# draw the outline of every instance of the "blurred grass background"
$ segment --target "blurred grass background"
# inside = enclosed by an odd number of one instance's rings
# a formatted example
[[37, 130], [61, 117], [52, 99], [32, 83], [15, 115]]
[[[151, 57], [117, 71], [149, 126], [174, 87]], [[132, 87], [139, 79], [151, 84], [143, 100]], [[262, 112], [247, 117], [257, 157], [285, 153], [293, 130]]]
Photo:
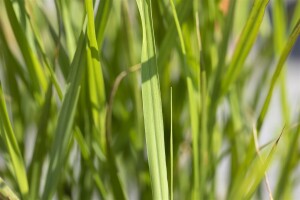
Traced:
[[19, 199], [206, 199], [296, 199], [299, 194], [299, 93], [299, 59], [300, 9], [300, 1], [269, 0], [161, 0], [112, 1], [108, 0], [52, 0], [2, 0], [0, 7], [0, 198]]

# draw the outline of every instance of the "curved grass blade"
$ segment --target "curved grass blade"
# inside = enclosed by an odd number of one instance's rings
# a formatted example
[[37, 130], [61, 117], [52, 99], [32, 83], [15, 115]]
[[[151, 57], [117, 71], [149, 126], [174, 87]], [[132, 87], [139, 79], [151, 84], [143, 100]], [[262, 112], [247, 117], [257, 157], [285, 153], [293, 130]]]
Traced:
[[25, 166], [24, 163], [14, 132], [11, 124], [9, 118], [3, 93], [1, 83], [0, 84], [0, 116], [1, 126], [3, 126], [3, 128], [4, 132], [1, 134], [6, 144], [11, 161], [11, 163], [13, 167], [15, 177], [21, 193], [24, 199], [27, 195], [29, 190], [28, 183]]
[[279, 77], [285, 62], [295, 43], [300, 33], [300, 19], [299, 19], [293, 31], [290, 35], [288, 39], [282, 52], [278, 62], [274, 73], [272, 77], [270, 86], [262, 108], [260, 114], [258, 118], [257, 126], [258, 134], [261, 128], [269, 106], [271, 99], [277, 80]]
[[269, 1], [270, 0], [255, 0], [249, 17], [245, 25], [241, 34], [238, 42], [234, 51], [231, 63], [230, 63], [226, 73], [224, 76], [222, 83], [222, 89], [221, 93], [224, 95], [228, 91], [231, 84], [236, 81], [236, 80], [242, 69], [244, 65], [244, 63], [254, 43], [259, 31], [259, 28], [262, 22], [265, 10]]
[[142, 95], [144, 118], [146, 139], [151, 181], [153, 195], [153, 199], [169, 199], [169, 195], [168, 186], [166, 164], [165, 154], [164, 133], [161, 100], [157, 70], [156, 56], [155, 45], [151, 12], [151, 1], [143, 0], [137, 0], [137, 2], [141, 18], [143, 34], [142, 57]]

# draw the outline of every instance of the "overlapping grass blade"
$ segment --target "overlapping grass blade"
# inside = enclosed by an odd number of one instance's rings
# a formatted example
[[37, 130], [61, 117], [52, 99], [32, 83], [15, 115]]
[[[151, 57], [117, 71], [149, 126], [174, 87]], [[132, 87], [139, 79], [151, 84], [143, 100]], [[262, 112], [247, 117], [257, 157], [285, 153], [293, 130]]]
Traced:
[[233, 54], [232, 59], [224, 76], [222, 83], [222, 89], [221, 93], [224, 94], [227, 92], [233, 82], [235, 82], [244, 65], [244, 63], [254, 43], [259, 31], [259, 28], [263, 18], [265, 10], [269, 1], [270, 0], [255, 0], [249, 17], [243, 30], [239, 38], [239, 40], [236, 46]]
[[[109, 139], [110, 136], [106, 135], [105, 123], [106, 115], [106, 102], [104, 82], [99, 57], [99, 53], [95, 27], [94, 21], [93, 2], [92, 0], [85, 0], [85, 4], [87, 15], [88, 22], [87, 27], [87, 33], [88, 45], [86, 50], [87, 52], [87, 69], [89, 92], [90, 108], [92, 115], [93, 121], [95, 128], [95, 138], [102, 149], [102, 151], [106, 151], [106, 154], [110, 168], [109, 170], [110, 172], [113, 194], [116, 199], [126, 199], [126, 195], [123, 188], [118, 175], [118, 172], [114, 154], [110, 146]], [[103, 27], [107, 24], [105, 23], [99, 26], [100, 37], [101, 37]]]
[[170, 0], [170, 2], [174, 19], [176, 27], [180, 42], [181, 50], [182, 53], [184, 58], [184, 69], [187, 73], [186, 77], [187, 85], [189, 100], [189, 108], [190, 114], [191, 126], [193, 141], [193, 194], [193, 198], [195, 199], [199, 199], [200, 197], [200, 179], [202, 176], [200, 175], [199, 156], [200, 149], [199, 148], [199, 122], [198, 124], [199, 118], [198, 114], [199, 115], [197, 107], [198, 103], [197, 102], [197, 94], [193, 85], [193, 81], [191, 76], [189, 67], [187, 63], [187, 58], [185, 45], [180, 25], [175, 6], [173, 0]]
[[77, 126], [74, 131], [74, 136], [78, 144], [83, 158], [88, 164], [92, 171], [92, 176], [96, 185], [96, 186], [99, 191], [102, 198], [105, 199], [107, 198], [107, 192], [101, 179], [100, 176], [93, 165], [91, 157], [91, 154], [89, 150], [88, 145], [82, 135], [79, 128]]
[[159, 80], [157, 72], [156, 55], [153, 27], [151, 12], [151, 1], [141, 0], [137, 0], [137, 1], [142, 23], [143, 35], [142, 58], [142, 95], [144, 118], [146, 139], [151, 181], [153, 196], [154, 199], [169, 199], [169, 193], [167, 180], [166, 163], [165, 155], [164, 134], [161, 99], [159, 84]]
[[257, 130], [260, 131], [261, 128], [267, 112], [276, 83], [282, 69], [286, 60], [300, 33], [300, 19], [299, 19], [293, 31], [290, 35], [287, 42], [286, 43], [282, 52], [281, 53], [279, 60], [276, 66], [275, 72], [273, 74], [266, 98], [265, 97], [264, 103], [258, 118], [257, 126]]
[[[273, 10], [273, 14], [274, 32], [277, 34], [274, 34], [274, 47], [276, 57], [279, 57], [282, 50], [286, 41], [286, 29], [287, 31], [286, 16], [285, 9], [283, 0], [275, 0], [272, 5]], [[281, 104], [283, 116], [285, 124], [289, 124], [290, 119], [289, 112], [290, 114], [289, 107], [287, 98], [286, 83], [286, 68], [284, 68], [281, 73], [280, 80], [280, 90]]]
[[[228, 51], [228, 47], [230, 36], [232, 32], [234, 21], [236, 2], [236, 0], [231, 0], [228, 13], [226, 17], [222, 28], [223, 34], [222, 40], [219, 46], [217, 47], [219, 48], [218, 55], [218, 61], [216, 69], [216, 73], [214, 79], [213, 78], [212, 92], [212, 96], [214, 99], [218, 99], [221, 91], [220, 90], [220, 85], [222, 80], [221, 78], [226, 66], [226, 56]], [[210, 113], [215, 113], [217, 108], [218, 102], [219, 101], [215, 100], [210, 102]], [[211, 114], [209, 119], [208, 126], [209, 130], [212, 130], [212, 125], [214, 122], [215, 118], [214, 114]]]
[[99, 6], [98, 6], [95, 19], [96, 33], [98, 45], [99, 48], [101, 48], [103, 42], [104, 36], [104, 32], [108, 21], [112, 6], [112, 1], [108, 0], [103, 0], [105, 1], [100, 1]]
[[60, 9], [56, 11], [59, 12], [62, 20], [62, 22], [64, 25], [64, 30], [67, 47], [69, 59], [70, 57], [71, 61], [73, 57], [76, 49], [76, 40], [74, 32], [71, 21], [68, 5], [68, 1], [62, 0], [57, 0], [55, 1], [57, 8], [59, 8]]
[[68, 87], [63, 100], [62, 106], [60, 110], [58, 118], [52, 147], [50, 157], [50, 161], [48, 170], [43, 194], [42, 199], [51, 199], [59, 180], [58, 178], [63, 170], [66, 156], [68, 151], [68, 147], [72, 136], [72, 130], [76, 108], [80, 91], [81, 78], [82, 78], [84, 70], [84, 66], [80, 65], [81, 57], [83, 53], [85, 42], [84, 34], [83, 33], [79, 39], [77, 49], [73, 61], [71, 65], [71, 69], [70, 76], [68, 82]]
[[40, 121], [38, 123], [38, 127], [36, 140], [33, 153], [32, 160], [29, 166], [28, 170], [29, 184], [30, 182], [29, 199], [33, 200], [38, 198], [39, 191], [40, 187], [41, 178], [43, 163], [45, 159], [47, 152], [50, 148], [46, 141], [50, 140], [49, 134], [47, 128], [48, 128], [51, 121], [50, 110], [51, 112], [52, 105], [51, 107], [52, 93], [52, 84], [49, 84], [48, 89], [46, 93], [44, 103], [43, 101], [42, 109], [40, 117]]
[[47, 70], [48, 68], [48, 73], [50, 74], [50, 78], [53, 84], [60, 99], [62, 99], [63, 96], [61, 88], [58, 82], [58, 80], [55, 73], [53, 69], [50, 65], [50, 62], [48, 58], [47, 57], [43, 43], [42, 43], [40, 34], [36, 26], [30, 20], [29, 24], [30, 23], [34, 37], [35, 41], [36, 41], [37, 47], [41, 54], [44, 62], [46, 66]]
[[87, 25], [87, 39], [88, 41], [86, 50], [87, 52], [87, 69], [88, 81], [90, 100], [90, 109], [91, 111], [96, 134], [97, 134], [95, 138], [100, 145], [103, 151], [105, 150], [105, 130], [106, 102], [105, 91], [103, 78], [102, 71], [99, 58], [99, 53], [97, 40], [95, 30], [94, 17], [93, 6], [93, 2], [90, 0], [86, 0], [85, 5], [87, 13], [88, 24]]
[[0, 135], [2, 136], [8, 150], [8, 152], [13, 168], [15, 177], [21, 193], [23, 198], [26, 198], [29, 190], [28, 183], [24, 161], [22, 156], [12, 127], [7, 110], [4, 95], [1, 84], [0, 82], [0, 116], [1, 126], [3, 126], [3, 128], [4, 132]]
[[38, 93], [44, 92], [46, 89], [46, 77], [43, 72], [43, 70], [36, 56], [33, 51], [30, 47], [27, 39], [24, 32], [17, 19], [15, 12], [13, 8], [12, 3], [10, 0], [5, 0], [5, 5], [9, 20], [13, 30], [16, 39], [22, 54], [32, 82], [31, 87]]

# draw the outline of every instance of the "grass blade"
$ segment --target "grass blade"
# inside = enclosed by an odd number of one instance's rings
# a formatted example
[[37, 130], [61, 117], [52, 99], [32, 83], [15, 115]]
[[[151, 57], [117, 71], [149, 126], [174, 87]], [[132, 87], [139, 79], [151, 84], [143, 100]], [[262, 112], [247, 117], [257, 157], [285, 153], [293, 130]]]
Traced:
[[28, 171], [29, 180], [30, 182], [29, 199], [33, 200], [38, 198], [39, 193], [42, 170], [44, 160], [49, 149], [49, 145], [47, 145], [46, 140], [47, 142], [50, 138], [47, 129], [50, 123], [50, 113], [52, 106], [51, 107], [52, 91], [52, 84], [49, 84], [47, 92], [46, 91], [45, 99], [42, 106], [42, 110], [39, 123], [38, 124], [37, 136], [36, 139], [31, 163], [30, 163]]
[[24, 199], [27, 195], [29, 190], [27, 178], [26, 171], [23, 159], [16, 139], [15, 136], [12, 126], [10, 122], [8, 114], [4, 97], [4, 95], [1, 84], [0, 85], [0, 116], [1, 124], [4, 128], [4, 132], [1, 134], [3, 138], [5, 141], [11, 161], [14, 170], [14, 174], [16, 178], [19, 188]]
[[254, 0], [254, 4], [249, 17], [244, 28], [234, 51], [233, 56], [226, 73], [224, 76], [222, 83], [222, 94], [225, 94], [228, 90], [230, 86], [237, 78], [240, 72], [244, 65], [244, 63], [254, 43], [259, 31], [259, 28], [261, 24], [264, 14], [266, 8], [269, 1], [270, 0]]
[[261, 128], [269, 106], [271, 99], [277, 80], [279, 77], [285, 62], [295, 43], [300, 33], [300, 19], [299, 19], [293, 31], [290, 35], [281, 54], [274, 73], [272, 77], [269, 89], [262, 108], [258, 118], [257, 126], [258, 134]]
[[169, 195], [167, 179], [166, 164], [165, 154], [164, 133], [162, 111], [161, 99], [159, 85], [159, 80], [157, 72], [156, 55], [153, 27], [151, 12], [151, 1], [141, 0], [137, 0], [137, 1], [142, 23], [143, 35], [142, 58], [142, 95], [144, 118], [146, 139], [151, 181], [153, 194], [153, 198], [158, 200], [163, 199], [169, 199]]
[[93, 5], [93, 0], [85, 0], [85, 4], [87, 13], [87, 17], [88, 21], [87, 28], [88, 44], [87, 49], [87, 70], [89, 90], [90, 100], [90, 107], [92, 114], [93, 122], [95, 126], [97, 135], [95, 138], [101, 146], [102, 150], [105, 150], [105, 125], [106, 107], [104, 82], [103, 78], [102, 71], [99, 59], [99, 53], [97, 40], [95, 30], [94, 18]]
[[46, 200], [51, 199], [59, 180], [57, 177], [59, 177], [64, 165], [66, 156], [68, 151], [68, 147], [72, 136], [72, 130], [74, 119], [76, 109], [80, 90], [81, 79], [83, 75], [84, 69], [82, 65], [80, 65], [80, 61], [83, 51], [85, 42], [83, 33], [79, 40], [76, 52], [73, 61], [71, 65], [71, 70], [69, 80], [69, 85], [63, 100], [62, 106], [59, 114], [54, 137], [54, 142], [52, 146], [50, 157], [50, 162], [43, 194], [42, 199]]
[[173, 108], [172, 97], [172, 86], [171, 89], [171, 106], [170, 104], [171, 112], [170, 116], [171, 118], [171, 126], [170, 130], [171, 128], [170, 137], [170, 162], [171, 160], [170, 169], [170, 178], [171, 176], [170, 181], [170, 200], [173, 200], [174, 198], [173, 184], [174, 176], [173, 169], [174, 171], [173, 161], [174, 163], [173, 148], [173, 131], [172, 120], [173, 110], [172, 106]]
[[42, 70], [42, 68], [37, 58], [30, 47], [27, 39], [24, 32], [17, 19], [15, 12], [13, 8], [12, 3], [10, 0], [5, 0], [5, 5], [8, 16], [15, 36], [21, 51], [31, 78], [32, 84], [31, 86], [35, 89], [36, 92], [40, 93], [42, 91], [43, 93], [46, 89], [46, 80], [47, 80]]

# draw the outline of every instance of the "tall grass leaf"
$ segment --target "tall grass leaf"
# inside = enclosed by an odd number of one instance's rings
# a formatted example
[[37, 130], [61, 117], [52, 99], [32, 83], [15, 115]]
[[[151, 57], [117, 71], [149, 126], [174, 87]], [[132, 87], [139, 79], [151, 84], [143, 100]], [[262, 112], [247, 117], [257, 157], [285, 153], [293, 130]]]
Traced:
[[[136, 134], [134, 142], [133, 140], [133, 145], [138, 149], [142, 149], [143, 147], [144, 134], [143, 133], [143, 121], [142, 104], [141, 95], [139, 87], [139, 73], [135, 73], [130, 77], [130, 83], [134, 94], [135, 118], [136, 122], [135, 124]], [[130, 12], [128, 6], [129, 2], [123, 1], [121, 7], [122, 5], [122, 18], [124, 33], [125, 37], [124, 38], [127, 51], [126, 54], [128, 58], [128, 66], [133, 66], [136, 62], [140, 60], [137, 55], [137, 51], [134, 45], [133, 28], [132, 24], [130, 21]]]
[[70, 16], [68, 5], [68, 1], [62, 0], [56, 0], [56, 4], [59, 9], [57, 12], [60, 12], [60, 15], [62, 19], [62, 23], [64, 24], [64, 30], [67, 47], [69, 58], [72, 59], [76, 49], [76, 41], [74, 31], [72, 26], [72, 22]]
[[112, 2], [114, 1], [108, 0], [101, 0], [97, 9], [95, 20], [96, 32], [98, 47], [101, 48], [103, 42], [105, 29], [107, 24], [112, 7]]
[[[165, 66], [168, 61], [169, 56], [171, 52], [171, 51], [176, 43], [174, 43], [174, 40], [176, 36], [176, 32], [177, 28], [175, 21], [174, 21], [167, 30], [167, 31], [160, 47], [160, 52], [159, 50], [158, 55], [157, 62], [159, 67], [165, 67]], [[179, 23], [183, 23], [182, 22], [188, 15], [192, 10], [192, 4], [183, 3], [183, 5], [179, 7], [178, 12], [178, 19]]]
[[[213, 159], [212, 151], [208, 152], [208, 145], [212, 144], [207, 131], [207, 81], [206, 76], [207, 72], [206, 67], [203, 62], [201, 62], [200, 67], [201, 72], [200, 73], [201, 77], [200, 78], [200, 86], [201, 100], [200, 98], [201, 105], [200, 126], [201, 126], [200, 133], [200, 159], [201, 164], [200, 169], [200, 187], [201, 197], [204, 198], [205, 192], [208, 168], [208, 162], [214, 162]], [[201, 56], [200, 59], [202, 60]]]
[[105, 90], [103, 77], [99, 57], [99, 53], [97, 40], [95, 30], [94, 18], [93, 5], [93, 0], [85, 0], [85, 5], [87, 13], [87, 17], [88, 21], [87, 28], [88, 43], [87, 50], [87, 70], [89, 90], [91, 110], [92, 114], [93, 122], [95, 126], [97, 135], [96, 139], [101, 146], [103, 151], [105, 148], [105, 129], [106, 103]]
[[8, 152], [13, 168], [15, 177], [21, 193], [23, 198], [26, 198], [27, 195], [29, 190], [28, 183], [24, 161], [19, 148], [12, 126], [10, 122], [7, 110], [1, 83], [0, 84], [0, 118], [1, 124], [4, 128], [4, 133], [2, 133], [2, 136], [5, 141]]
[[222, 94], [225, 94], [228, 90], [231, 84], [236, 81], [236, 80], [244, 65], [244, 63], [252, 47], [259, 32], [259, 28], [262, 22], [265, 11], [269, 0], [255, 0], [252, 7], [250, 15], [245, 25], [237, 43], [233, 54], [232, 59], [224, 76], [222, 83]]
[[[286, 31], [287, 29], [285, 7], [285, 2], [282, 0], [275, 0], [272, 5], [273, 11], [273, 16], [274, 32], [275, 34], [273, 35], [274, 41], [274, 47], [276, 57], [279, 57], [283, 47], [286, 41]], [[289, 107], [287, 98], [286, 83], [286, 68], [284, 68], [281, 73], [280, 80], [280, 92], [281, 104], [284, 122], [288, 125], [290, 120], [289, 114], [290, 115]]]
[[169, 199], [168, 183], [167, 178], [166, 163], [165, 154], [164, 133], [162, 111], [161, 99], [159, 85], [159, 80], [157, 72], [156, 55], [151, 8], [151, 1], [141, 0], [137, 0], [137, 2], [141, 18], [143, 34], [142, 57], [142, 95], [144, 118], [146, 139], [151, 181], [153, 198], [158, 200], [163, 199]]
[[297, 22], [300, 18], [300, 1], [297, 1], [296, 5], [294, 9], [294, 13], [291, 21], [290, 28], [291, 30], [296, 26]]
[[267, 112], [270, 103], [274, 88], [275, 88], [276, 82], [278, 78], [286, 60], [300, 33], [300, 18], [297, 23], [289, 37], [286, 43], [282, 52], [281, 52], [279, 60], [276, 66], [275, 72], [273, 73], [269, 89], [266, 97], [264, 101], [264, 103], [258, 118], [257, 126], [257, 130], [260, 131], [261, 128]]
[[[235, 14], [236, 0], [231, 0], [230, 2], [229, 9], [228, 13], [225, 19], [224, 23], [222, 27], [223, 36], [220, 44], [218, 48], [219, 48], [218, 55], [218, 61], [216, 69], [216, 73], [213, 81], [212, 90], [212, 96], [214, 99], [218, 99], [219, 98], [220, 90], [219, 92], [221, 82], [222, 80], [221, 78], [226, 66], [226, 58], [230, 36], [233, 30], [234, 18]], [[218, 100], [214, 100], [215, 101], [211, 101], [210, 110], [211, 113], [215, 113], [217, 108], [218, 102]], [[213, 120], [215, 119], [214, 115], [210, 115], [209, 122], [208, 126], [209, 130], [212, 130], [212, 124], [214, 124]]]
[[48, 150], [49, 150], [49, 146], [47, 142], [50, 138], [47, 129], [49, 126], [51, 119], [50, 110], [51, 112], [52, 105], [51, 107], [52, 91], [52, 84], [49, 84], [41, 110], [41, 114], [39, 119], [37, 131], [37, 135], [35, 141], [32, 158], [28, 169], [28, 173], [30, 186], [29, 195], [29, 199], [33, 200], [38, 198], [39, 191], [40, 187], [41, 178], [43, 164]]
[[14, 33], [16, 39], [22, 54], [32, 82], [31, 86], [32, 86], [37, 93], [45, 92], [46, 88], [46, 78], [42, 68], [36, 56], [30, 47], [27, 39], [23, 30], [18, 21], [14, 10], [12, 5], [12, 1], [10, 0], [4, 0], [7, 13], [8, 17]]
[[50, 78], [53, 84], [60, 99], [62, 100], [63, 95], [62, 92], [61, 88], [58, 82], [58, 80], [55, 73], [53, 69], [50, 65], [50, 62], [46, 54], [44, 46], [42, 42], [40, 34], [37, 27], [30, 21], [31, 22], [29, 22], [33, 32], [34, 38], [36, 42], [38, 51], [40, 51], [43, 60], [45, 64], [47, 69], [48, 69], [48, 73], [50, 74]]
[[[59, 33], [56, 33], [56, 32], [49, 19], [45, 12], [42, 10], [41, 9], [41, 14], [43, 17], [46, 23], [47, 23], [51, 38], [53, 42], [56, 46], [56, 55], [55, 59], [57, 59], [59, 64], [60, 69], [66, 81], [69, 74], [70, 68], [70, 60], [68, 54], [66, 50], [62, 44], [61, 39], [61, 33], [62, 31], [60, 27], [59, 29]], [[58, 13], [58, 21], [60, 21], [60, 16]]]
[[172, 121], [173, 109], [172, 90], [172, 86], [171, 88], [171, 103], [170, 108], [171, 111], [170, 115], [171, 119], [170, 131], [171, 129], [170, 136], [170, 162], [171, 160], [170, 169], [170, 178], [171, 176], [170, 181], [170, 200], [173, 200], [174, 198], [174, 188], [173, 190], [174, 186], [172, 185], [174, 185], [173, 181], [174, 179], [174, 175], [173, 171], [174, 169], [173, 162], [174, 164], [173, 151], [173, 128]]
[[66, 161], [65, 159], [67, 155], [68, 149], [69, 144], [72, 136], [72, 130], [74, 119], [76, 109], [80, 90], [81, 79], [83, 75], [84, 69], [83, 65], [80, 65], [81, 58], [85, 44], [84, 34], [83, 33], [79, 39], [77, 49], [73, 61], [71, 65], [71, 69], [70, 76], [68, 82], [68, 87], [63, 100], [62, 106], [60, 110], [57, 122], [54, 138], [53, 144], [51, 150], [49, 167], [47, 172], [46, 181], [42, 198], [46, 200], [51, 199], [59, 181], [59, 177], [63, 171], [64, 165]]
[[[21, 81], [28, 90], [29, 93], [33, 95], [31, 90], [30, 90], [28, 78], [28, 75], [21, 65], [21, 64], [13, 53], [9, 47], [7, 38], [5, 36], [4, 32], [4, 28], [1, 21], [0, 22], [0, 41], [2, 49], [0, 51], [2, 55], [3, 53], [3, 58], [6, 63], [6, 67], [10, 69], [11, 73], [13, 73], [15, 77], [20, 77]], [[18, 93], [17, 91], [17, 88], [15, 88], [16, 90], [10, 90], [13, 92]]]
[[193, 141], [193, 194], [193, 198], [195, 199], [199, 199], [200, 197], [200, 179], [199, 154], [199, 128], [198, 119], [197, 99], [197, 95], [194, 89], [192, 78], [190, 73], [188, 72], [190, 71], [189, 67], [187, 63], [187, 58], [185, 45], [178, 17], [175, 6], [173, 0], [170, 0], [171, 7], [175, 24], [176, 26], [177, 32], [179, 37], [181, 50], [184, 57], [184, 69], [187, 73], [187, 77], [186, 77], [188, 93], [189, 101], [189, 108], [190, 114], [191, 126]]

